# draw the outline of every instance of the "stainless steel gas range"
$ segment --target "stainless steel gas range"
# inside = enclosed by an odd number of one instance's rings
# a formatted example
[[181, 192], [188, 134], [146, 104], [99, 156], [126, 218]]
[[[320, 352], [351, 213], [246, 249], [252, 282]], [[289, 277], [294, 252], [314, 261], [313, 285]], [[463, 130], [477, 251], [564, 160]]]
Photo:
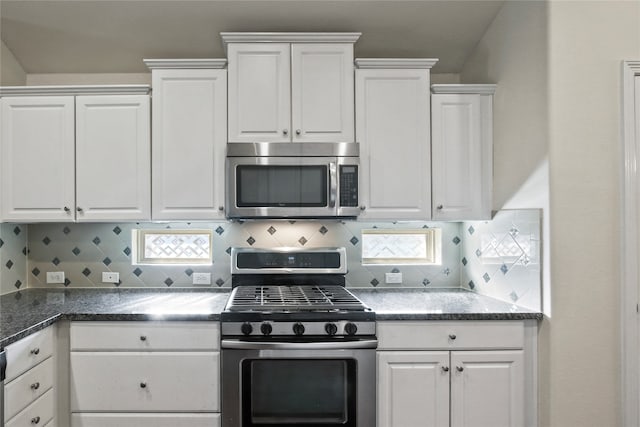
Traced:
[[222, 340], [222, 427], [293, 426], [306, 427], [370, 427], [375, 425], [376, 380], [375, 353], [377, 342], [375, 331], [375, 314], [345, 288], [346, 256], [344, 248], [324, 248], [307, 250], [287, 249], [265, 250], [232, 249], [232, 294], [221, 316]]

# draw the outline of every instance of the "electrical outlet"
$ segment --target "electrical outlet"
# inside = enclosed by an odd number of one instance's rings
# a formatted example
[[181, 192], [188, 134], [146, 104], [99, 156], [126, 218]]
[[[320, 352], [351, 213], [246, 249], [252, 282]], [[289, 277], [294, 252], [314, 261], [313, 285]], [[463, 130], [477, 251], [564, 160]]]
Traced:
[[195, 271], [192, 275], [192, 283], [195, 285], [210, 285], [211, 283], [211, 273], [195, 273]]
[[57, 284], [64, 283], [65, 281], [65, 275], [64, 271], [60, 271], [56, 272], [47, 272], [46, 275], [46, 282], [52, 284]]
[[102, 282], [105, 283], [118, 283], [119, 281], [119, 273], [117, 272], [102, 272]]
[[402, 278], [402, 274], [403, 273], [400, 272], [396, 273], [385, 273], [385, 282], [388, 284], [401, 284], [403, 280]]

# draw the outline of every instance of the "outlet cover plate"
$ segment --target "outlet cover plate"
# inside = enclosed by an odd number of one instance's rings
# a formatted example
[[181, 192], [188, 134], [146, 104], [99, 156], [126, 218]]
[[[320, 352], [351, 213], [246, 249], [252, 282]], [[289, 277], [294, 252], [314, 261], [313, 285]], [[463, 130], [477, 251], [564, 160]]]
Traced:
[[64, 271], [59, 271], [55, 272], [46, 272], [46, 282], [49, 284], [61, 284], [65, 282], [65, 275]]
[[211, 273], [198, 273], [194, 272], [192, 275], [192, 284], [197, 285], [210, 285], [211, 283]]
[[401, 284], [403, 280], [401, 271], [397, 273], [385, 273], [385, 282], [388, 284]]
[[118, 283], [119, 281], [119, 273], [117, 272], [102, 272], [102, 282], [105, 283]]

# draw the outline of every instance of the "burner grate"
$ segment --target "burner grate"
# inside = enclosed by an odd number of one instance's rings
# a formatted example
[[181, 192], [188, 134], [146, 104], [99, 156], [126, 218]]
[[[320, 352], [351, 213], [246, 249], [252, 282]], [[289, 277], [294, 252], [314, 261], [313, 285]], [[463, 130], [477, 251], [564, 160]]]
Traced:
[[275, 285], [271, 286], [241, 286], [236, 288], [227, 306], [228, 311], [269, 311], [284, 310], [288, 311], [333, 310], [352, 310], [361, 311], [366, 308], [357, 298], [344, 288], [339, 286], [285, 285]]

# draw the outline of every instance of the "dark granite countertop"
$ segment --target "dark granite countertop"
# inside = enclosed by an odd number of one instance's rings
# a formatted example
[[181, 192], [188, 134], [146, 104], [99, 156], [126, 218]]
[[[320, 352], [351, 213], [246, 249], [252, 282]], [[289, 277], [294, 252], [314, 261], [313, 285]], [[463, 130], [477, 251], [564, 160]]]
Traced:
[[[230, 289], [163, 289], [159, 288], [131, 289], [51, 289], [31, 288], [0, 296], [0, 349], [59, 320], [113, 320], [117, 321], [136, 320], [218, 320], [230, 293]], [[377, 289], [349, 288], [354, 294], [375, 311], [377, 320], [498, 320], [541, 319], [543, 314], [471, 292], [459, 289], [417, 289], [411, 288]]]

